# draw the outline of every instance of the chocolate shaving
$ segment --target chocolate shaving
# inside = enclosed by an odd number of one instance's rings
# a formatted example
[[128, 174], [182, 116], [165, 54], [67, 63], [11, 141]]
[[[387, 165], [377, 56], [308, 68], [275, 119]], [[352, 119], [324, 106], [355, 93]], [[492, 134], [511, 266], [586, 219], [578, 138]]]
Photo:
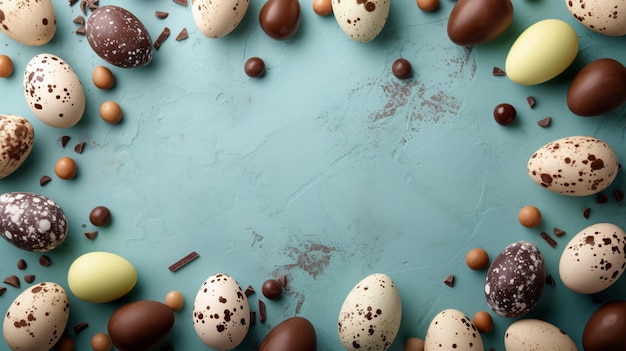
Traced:
[[601, 193], [597, 196], [596, 201], [599, 204], [603, 204], [608, 202], [608, 197], [603, 193]]
[[83, 16], [77, 16], [73, 21], [73, 23], [83, 25], [85, 24], [85, 20]]
[[585, 208], [583, 211], [583, 215], [585, 219], [589, 219], [591, 212], [591, 208]]
[[89, 231], [84, 233], [85, 237], [90, 240], [94, 240], [97, 236], [98, 235], [98, 231]]
[[178, 41], [180, 41], [188, 38], [188, 33], [186, 29], [187, 28], [183, 28], [177, 36], [175, 40]]
[[266, 307], [265, 303], [261, 300], [258, 300], [259, 312], [260, 315], [259, 318], [261, 322], [265, 322], [267, 318], [267, 314]]
[[553, 248], [557, 246], [557, 242], [547, 233], [545, 232], [541, 232], [540, 234], [541, 238], [545, 241]]
[[48, 184], [52, 179], [52, 178], [46, 175], [44, 175], [40, 178], [39, 182], [40, 186], [44, 186]]
[[188, 5], [188, 4], [187, 0], [172, 0], [176, 3], [183, 6], [187, 7]]
[[451, 274], [444, 280], [444, 284], [445, 284], [450, 287], [453, 287], [454, 285], [454, 278], [455, 278], [453, 274]]
[[199, 257], [199, 254], [194, 251], [188, 254], [188, 255], [177, 261], [168, 267], [168, 268], [171, 272], [175, 272], [180, 269], [184, 266], [188, 264], [195, 259]]
[[254, 311], [250, 311], [250, 326], [254, 326], [256, 323], [256, 312]]
[[159, 19], [164, 19], [168, 17], [169, 15], [169, 13], [168, 12], [160, 11], [155, 11], [155, 16]]
[[86, 35], [86, 30], [85, 26], [80, 26], [75, 32], [75, 34], [80, 35]]
[[24, 259], [20, 259], [17, 264], [17, 268], [20, 270], [25, 270], [27, 267], [27, 263]]
[[3, 280], [3, 284], [4, 283], [11, 286], [16, 288], [20, 288], [20, 281], [18, 277], [14, 275], [12, 275], [7, 277]]
[[167, 27], [165, 27], [157, 38], [154, 43], [154, 46], [155, 50], [158, 50], [166, 39], [169, 37], [170, 33], [170, 29]]
[[81, 142], [77, 144], [76, 144], [74, 148], [74, 151], [79, 154], [82, 154], [84, 147], [86, 143], [85, 142]]
[[534, 107], [536, 103], [534, 97], [532, 96], [528, 96], [527, 99], [526, 98], [528, 104], [530, 108], [533, 108]]
[[505, 72], [503, 70], [498, 67], [495, 67], [494, 65], [492, 72], [493, 76], [505, 76]]
[[35, 275], [29, 274], [30, 275], [25, 275], [24, 277], [24, 281], [29, 284], [33, 283], [34, 282], [36, 278]]
[[284, 275], [282, 275], [278, 277], [277, 280], [283, 289], [287, 287], [287, 277]]
[[63, 147], [65, 147], [69, 141], [70, 141], [71, 137], [67, 135], [63, 135], [65, 136], [61, 136], [60, 140], [62, 148]]
[[49, 257], [45, 255], [41, 255], [39, 259], [39, 264], [44, 267], [46, 267], [50, 266], [52, 262]]
[[541, 126], [539, 127], [544, 127], [544, 128], [549, 126], [551, 122], [551, 117], [545, 117], [537, 122], [537, 125]]
[[604, 299], [598, 295], [592, 295], [591, 298], [592, 302], [596, 304], [602, 304], [604, 301]]
[[0, 287], [0, 296], [1, 296], [6, 292], [7, 288], [5, 287]]
[[250, 284], [246, 289], [244, 293], [245, 293], [246, 297], [248, 297], [253, 294], [254, 294], [255, 290]]
[[624, 199], [624, 193], [622, 191], [615, 189], [613, 192], [615, 198], [618, 203], [621, 203]]
[[565, 231], [556, 227], [554, 227], [553, 230], [554, 235], [558, 237], [564, 236], [566, 233]]
[[84, 330], [89, 326], [88, 323], [84, 322], [81, 322], [77, 324], [73, 327], [74, 334], [78, 334]]
[[70, 7], [74, 5], [79, 1], [77, 0], [69, 0], [68, 3]]
[[556, 286], [556, 282], [552, 275], [548, 275], [547, 274], [545, 283], [550, 285], [552, 286]]

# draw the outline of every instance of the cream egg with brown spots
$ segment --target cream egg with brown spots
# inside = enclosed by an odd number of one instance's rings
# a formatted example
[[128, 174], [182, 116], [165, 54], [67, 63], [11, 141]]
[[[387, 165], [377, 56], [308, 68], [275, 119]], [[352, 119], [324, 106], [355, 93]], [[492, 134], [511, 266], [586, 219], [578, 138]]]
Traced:
[[191, 0], [191, 9], [194, 21], [201, 33], [210, 38], [220, 38], [225, 36], [232, 32], [239, 24], [248, 10], [249, 0], [223, 0], [219, 1], [205, 0]]
[[432, 320], [427, 330], [424, 342], [424, 351], [444, 350], [467, 351], [483, 351], [484, 348], [481, 336], [478, 330], [473, 324], [468, 316], [459, 310], [453, 309], [446, 309], [437, 314]]
[[626, 35], [626, 1], [622, 0], [565, 0], [565, 4], [572, 15], [582, 24], [591, 30], [604, 35], [611, 36], [621, 36]]
[[368, 42], [374, 39], [379, 35], [386, 23], [389, 15], [390, 7], [390, 0], [332, 0], [332, 11], [340, 27], [347, 36], [356, 41], [361, 42]]
[[15, 115], [8, 114], [6, 115], [0, 115], [0, 180], [11, 174], [21, 166], [27, 158], [31, 152], [34, 140], [34, 130], [32, 125], [26, 118]]
[[0, 32], [2, 32], [8, 37], [20, 43], [31, 46], [40, 46], [46, 44], [51, 41], [56, 32], [57, 23], [54, 8], [51, 0], [16, 0], [12, 1], [0, 1]]

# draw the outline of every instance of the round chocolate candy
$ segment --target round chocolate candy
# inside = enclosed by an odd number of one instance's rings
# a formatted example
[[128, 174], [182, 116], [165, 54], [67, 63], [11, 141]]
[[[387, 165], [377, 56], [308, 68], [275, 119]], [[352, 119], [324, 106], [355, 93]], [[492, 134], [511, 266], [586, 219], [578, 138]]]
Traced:
[[90, 212], [89, 217], [90, 222], [94, 225], [100, 227], [105, 226], [109, 223], [111, 219], [111, 215], [110, 211], [107, 207], [103, 206], [97, 206]]
[[501, 125], [506, 126], [511, 124], [515, 121], [516, 117], [516, 112], [515, 108], [511, 105], [506, 103], [503, 103], [496, 106], [494, 110], [494, 118], [497, 123]]
[[271, 300], [276, 299], [277, 299], [281, 296], [282, 292], [282, 288], [281, 283], [274, 279], [268, 279], [270, 280], [266, 280], [262, 286], [262, 294], [267, 298]]
[[406, 79], [411, 77], [412, 75], [412, 68], [411, 64], [408, 60], [401, 58], [396, 60], [395, 60], [393, 64], [392, 65], [392, 73], [399, 79]]
[[265, 64], [263, 60], [261, 58], [257, 57], [250, 57], [246, 62], [244, 68], [245, 73], [250, 77], [253, 78], [261, 77], [264, 74], [265, 70]]

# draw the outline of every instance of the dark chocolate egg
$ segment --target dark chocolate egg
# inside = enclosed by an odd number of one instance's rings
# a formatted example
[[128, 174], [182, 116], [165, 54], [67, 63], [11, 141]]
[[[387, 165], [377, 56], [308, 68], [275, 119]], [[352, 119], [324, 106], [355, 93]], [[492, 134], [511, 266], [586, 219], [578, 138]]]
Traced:
[[464, 46], [472, 46], [484, 43], [492, 40], [499, 36], [508, 28], [512, 21], [514, 12], [512, 4], [510, 0], [458, 0], [451, 12], [448, 20], [447, 29], [449, 38], [456, 44]]
[[110, 318], [108, 324], [108, 332], [114, 346], [121, 351], [138, 351], [149, 350], [163, 340], [173, 327], [175, 320], [175, 316], [173, 310], [165, 304], [155, 301], [145, 300], [141, 300], [126, 304], [117, 309]]
[[92, 12], [88, 18], [85, 26], [87, 41], [96, 54], [109, 63], [116, 66], [126, 68], [135, 68], [145, 66], [151, 61], [153, 54], [152, 41], [147, 30], [141, 21], [131, 13], [125, 9], [117, 6], [108, 5], [102, 6]]
[[587, 322], [583, 331], [582, 344], [585, 351], [621, 351], [626, 350], [626, 339], [623, 334], [626, 330], [626, 301], [611, 301], [599, 307], [591, 316]]
[[317, 342], [316, 333], [313, 325], [306, 319], [302, 317], [292, 317], [281, 322], [272, 329], [264, 339], [260, 347], [260, 351], [291, 351], [295, 350], [302, 351], [317, 351]]
[[300, 5], [298, 0], [268, 0], [264, 5], [261, 10], [259, 17], [260, 24], [264, 32], [273, 39], [284, 40], [291, 38], [297, 31], [299, 27], [301, 15]]
[[524, 241], [520, 241], [507, 246], [493, 261], [487, 273], [484, 290], [488, 306], [498, 315], [509, 318], [519, 317], [530, 311], [537, 303], [543, 291], [546, 275], [545, 263], [541, 252], [534, 244]]
[[50, 199], [41, 195], [25, 192], [12, 192], [0, 195], [0, 235], [11, 244], [21, 249], [34, 252], [47, 252], [59, 246], [65, 240], [68, 230], [68, 223], [64, 212], [60, 206]]
[[588, 64], [576, 75], [571, 84], [567, 93], [567, 104], [570, 110], [575, 114], [581, 116], [596, 116], [610, 112], [621, 106], [626, 100], [626, 67], [616, 60], [608, 58], [600, 58]]

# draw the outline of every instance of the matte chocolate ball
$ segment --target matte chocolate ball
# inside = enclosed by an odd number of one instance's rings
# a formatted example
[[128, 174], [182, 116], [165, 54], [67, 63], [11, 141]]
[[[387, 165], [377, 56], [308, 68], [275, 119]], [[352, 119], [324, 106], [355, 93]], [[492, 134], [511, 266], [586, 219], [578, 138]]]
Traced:
[[99, 227], [105, 226], [110, 223], [111, 218], [111, 214], [108, 208], [101, 206], [97, 206], [90, 212], [89, 217], [90, 222], [94, 225]]
[[270, 279], [265, 281], [262, 287], [262, 294], [267, 298], [271, 300], [273, 299], [277, 299], [281, 296], [282, 292], [282, 287], [279, 281], [274, 279]]

